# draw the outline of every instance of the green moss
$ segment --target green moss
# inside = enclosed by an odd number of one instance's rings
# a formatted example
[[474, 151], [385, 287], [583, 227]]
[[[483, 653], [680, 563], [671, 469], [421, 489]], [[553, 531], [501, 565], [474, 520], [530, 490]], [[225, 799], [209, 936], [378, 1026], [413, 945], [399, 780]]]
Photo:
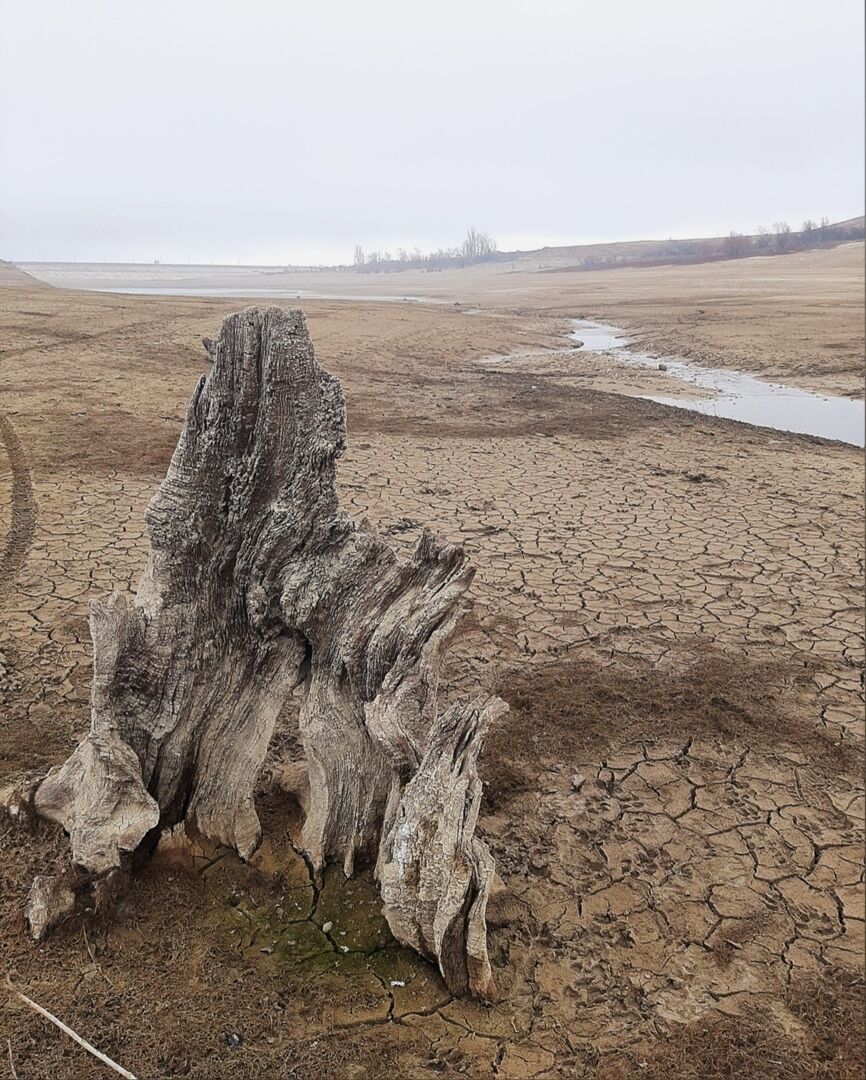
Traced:
[[329, 936], [338, 948], [344, 946], [350, 950], [368, 953], [395, 943], [381, 911], [381, 903], [371, 879], [365, 875], [346, 880], [339, 867], [331, 866], [326, 871], [314, 918], [319, 927], [330, 924]]
[[323, 975], [348, 981], [355, 988], [369, 985], [382, 991], [388, 1001], [393, 996], [397, 1013], [424, 1009], [447, 996], [436, 969], [412, 951], [396, 943], [381, 912], [381, 901], [371, 876], [365, 874], [347, 881], [339, 868], [331, 866], [326, 870], [314, 914], [312, 888], [295, 881], [271, 900], [256, 899], [248, 892], [213, 910], [209, 922], [224, 935], [229, 945], [258, 967], [280, 972], [289, 981], [302, 981]]

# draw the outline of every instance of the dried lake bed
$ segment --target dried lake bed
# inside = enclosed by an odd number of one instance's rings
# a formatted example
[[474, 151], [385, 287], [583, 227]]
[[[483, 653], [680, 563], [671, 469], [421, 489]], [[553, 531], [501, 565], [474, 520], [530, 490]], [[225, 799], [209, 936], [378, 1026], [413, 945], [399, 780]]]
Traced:
[[[141, 1075], [455, 1075], [610, 1079], [675, 1070], [681, 1048], [705, 1071], [736, 1052], [741, 1070], [757, 1074], [769, 1060], [794, 1076], [804, 1060], [829, 1061], [839, 1076], [860, 1030], [857, 1007], [863, 950], [863, 456], [855, 446], [735, 422], [645, 399], [671, 385], [704, 395], [712, 390], [658, 371], [659, 354], [846, 391], [848, 348], [863, 337], [854, 313], [837, 299], [852, 272], [842, 254], [830, 260], [592, 275], [471, 274], [428, 282], [362, 283], [374, 295], [434, 292], [442, 304], [303, 299], [319, 361], [341, 378], [348, 400], [349, 444], [339, 472], [343, 500], [408, 555], [424, 524], [465, 545], [476, 570], [474, 605], [442, 687], [444, 697], [493, 684], [513, 708], [489, 736], [480, 767], [486, 786], [479, 827], [494, 853], [507, 898], [491, 916], [490, 943], [501, 999], [483, 1007], [450, 998], [432, 968], [396, 952], [363, 890], [329, 876], [318, 896], [294, 847], [299, 809], [266, 779], [297, 752], [294, 705], [288, 704], [256, 799], [267, 841], [249, 866], [225, 852], [149, 863], [115, 917], [71, 919], [37, 949], [27, 938], [21, 914], [32, 875], [50, 871], [66, 844], [47, 826], [3, 832], [3, 947], [10, 970], [59, 1016]], [[145, 563], [144, 510], [168, 464], [192, 390], [207, 366], [200, 340], [246, 299], [77, 292], [26, 282], [0, 289], [4, 379], [0, 456], [0, 709], [2, 778], [62, 761], [88, 726], [91, 653], [87, 617], [90, 600], [135, 585]], [[9, 1011], [19, 1074], [80, 1078], [91, 1066], [40, 1035], [38, 1017]], [[576, 311], [605, 326], [622, 326], [656, 368], [562, 346]], [[454, 301], [486, 312], [468, 319]], [[485, 366], [485, 356], [527, 357]], [[308, 276], [294, 287], [327, 291]], [[826, 341], [848, 342], [827, 359]]]

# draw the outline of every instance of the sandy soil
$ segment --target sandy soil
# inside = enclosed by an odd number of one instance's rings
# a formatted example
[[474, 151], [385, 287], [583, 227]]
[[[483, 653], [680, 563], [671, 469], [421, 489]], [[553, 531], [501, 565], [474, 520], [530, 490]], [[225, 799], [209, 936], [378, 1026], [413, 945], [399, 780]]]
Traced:
[[53, 283], [91, 287], [158, 285], [181, 288], [195, 286], [358, 295], [427, 297], [506, 311], [534, 311], [556, 316], [596, 318], [633, 331], [636, 343], [650, 353], [684, 358], [712, 366], [730, 367], [814, 391], [862, 398], [864, 389], [864, 244], [858, 241], [827, 250], [679, 267], [630, 268], [587, 272], [529, 272], [524, 261], [435, 273], [356, 274], [352, 272], [283, 273], [273, 269], [138, 267], [69, 264], [32, 268]]
[[[706, 340], [722, 361], [735, 362], [744, 320], [753, 361], [785, 365], [807, 382], [853, 386], [852, 367], [831, 368], [801, 340], [826, 323], [828, 341], [862, 341], [846, 265], [791, 272], [803, 299], [789, 317], [746, 263], [725, 272], [734, 299], [713, 307], [697, 295], [722, 296], [719, 267], [630, 271], [632, 282], [597, 283], [574, 311], [561, 275], [548, 275], [550, 295], [524, 293], [507, 278], [501, 314], [470, 316], [451, 306], [304, 302], [320, 360], [343, 379], [349, 403], [350, 448], [340, 472], [344, 499], [408, 550], [425, 522], [466, 544], [478, 569], [475, 612], [455, 648], [448, 691], [494, 683], [513, 709], [490, 737], [481, 769], [488, 783], [481, 823], [507, 890], [492, 908], [490, 941], [502, 999], [487, 1007], [451, 1000], [431, 968], [389, 940], [368, 884], [332, 877], [317, 891], [292, 847], [298, 812], [264, 776], [259, 804], [268, 839], [251, 867], [222, 852], [166, 853], [139, 871], [133, 889], [107, 923], [77, 916], [37, 948], [26, 938], [22, 910], [30, 879], [63, 857], [64, 840], [46, 825], [4, 824], [0, 899], [5, 965], [16, 984], [140, 1077], [695, 1077], [851, 1078], [862, 1075], [863, 841], [863, 484], [861, 454], [843, 445], [754, 429], [596, 390], [550, 365], [479, 365], [483, 356], [561, 346], [565, 315], [584, 314], [642, 326], [651, 340]], [[125, 297], [20, 286], [0, 289], [3, 389], [0, 401], [0, 778], [62, 760], [88, 725], [89, 657], [87, 602], [112, 587], [133, 588], [144, 563], [143, 511], [173, 451], [188, 395], [205, 366], [199, 341], [237, 301]], [[19, 1078], [111, 1076], [32, 1012], [8, 1007], [2, 1030]], [[273, 762], [295, 745], [289, 708]], [[713, 333], [686, 313], [701, 304]], [[705, 284], [672, 284], [671, 276], [692, 273]], [[642, 292], [633, 275], [659, 275]]]

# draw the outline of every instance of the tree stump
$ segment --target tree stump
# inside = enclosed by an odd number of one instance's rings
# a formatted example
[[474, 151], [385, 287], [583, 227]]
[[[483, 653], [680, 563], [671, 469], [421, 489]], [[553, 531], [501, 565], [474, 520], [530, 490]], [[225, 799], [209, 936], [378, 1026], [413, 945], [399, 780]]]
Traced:
[[474, 833], [481, 787], [475, 764], [486, 724], [506, 707], [496, 698], [437, 710], [437, 687], [443, 652], [467, 608], [466, 593], [473, 576], [462, 549], [424, 532], [411, 559], [404, 561], [365, 523], [358, 523], [339, 507], [335, 465], [346, 444], [345, 402], [339, 382], [319, 367], [300, 311], [249, 309], [225, 318], [218, 341], [204, 340], [214, 368], [197, 386], [168, 473], [145, 514], [151, 552], [135, 598], [117, 593], [91, 608], [94, 667], [90, 732], [65, 764], [49, 773], [32, 794], [37, 812], [63, 825], [70, 835], [73, 865], [56, 878], [39, 877], [30, 896], [31, 929], [39, 937], [70, 910], [70, 895], [86, 888], [107, 894], [135, 851], [149, 852], [163, 830], [177, 825], [251, 856], [262, 836], [252, 794], [280, 712], [291, 693], [301, 691], [300, 730], [309, 770], [310, 802], [302, 839], [316, 873], [334, 860], [350, 875], [357, 859], [377, 860], [387, 916], [395, 936], [437, 963], [453, 992], [487, 997], [492, 991], [484, 918], [493, 860]]

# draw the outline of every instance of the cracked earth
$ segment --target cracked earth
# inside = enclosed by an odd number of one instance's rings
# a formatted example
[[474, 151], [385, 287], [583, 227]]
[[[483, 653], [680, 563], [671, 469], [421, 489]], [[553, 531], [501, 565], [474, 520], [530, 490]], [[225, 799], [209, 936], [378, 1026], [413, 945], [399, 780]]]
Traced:
[[[139, 1076], [432, 1076], [571, 1077], [762, 1075], [777, 1077], [858, 1075], [842, 1026], [857, 1031], [864, 941], [863, 828], [863, 493], [860, 454], [845, 446], [754, 429], [572, 385], [541, 361], [501, 373], [476, 362], [495, 353], [563, 346], [563, 318], [501, 312], [477, 319], [442, 307], [309, 303], [310, 328], [321, 361], [343, 379], [349, 402], [350, 442], [340, 473], [343, 501], [408, 552], [424, 523], [465, 544], [476, 567], [475, 609], [454, 647], [446, 694], [492, 684], [513, 707], [490, 736], [480, 765], [487, 791], [479, 828], [495, 854], [502, 887], [490, 906], [490, 943], [500, 1000], [487, 1006], [452, 1000], [431, 967], [389, 938], [369, 879], [312, 881], [297, 846], [300, 810], [280, 788], [281, 769], [297, 750], [289, 706], [260, 786], [260, 810], [267, 840], [248, 866], [227, 853], [164, 842], [109, 921], [73, 918], [38, 948], [26, 938], [22, 914], [28, 881], [63, 856], [63, 839], [46, 825], [5, 824], [2, 887], [4, 951], [14, 983]], [[134, 588], [144, 562], [143, 512], [172, 451], [189, 392], [203, 366], [198, 342], [236, 302], [126, 298], [12, 287], [0, 291], [5, 391], [0, 409], [0, 712], [3, 728], [1, 780], [63, 760], [89, 723], [88, 602], [112, 588]], [[31, 1014], [9, 1009], [5, 1025], [20, 1076], [107, 1076]]]

